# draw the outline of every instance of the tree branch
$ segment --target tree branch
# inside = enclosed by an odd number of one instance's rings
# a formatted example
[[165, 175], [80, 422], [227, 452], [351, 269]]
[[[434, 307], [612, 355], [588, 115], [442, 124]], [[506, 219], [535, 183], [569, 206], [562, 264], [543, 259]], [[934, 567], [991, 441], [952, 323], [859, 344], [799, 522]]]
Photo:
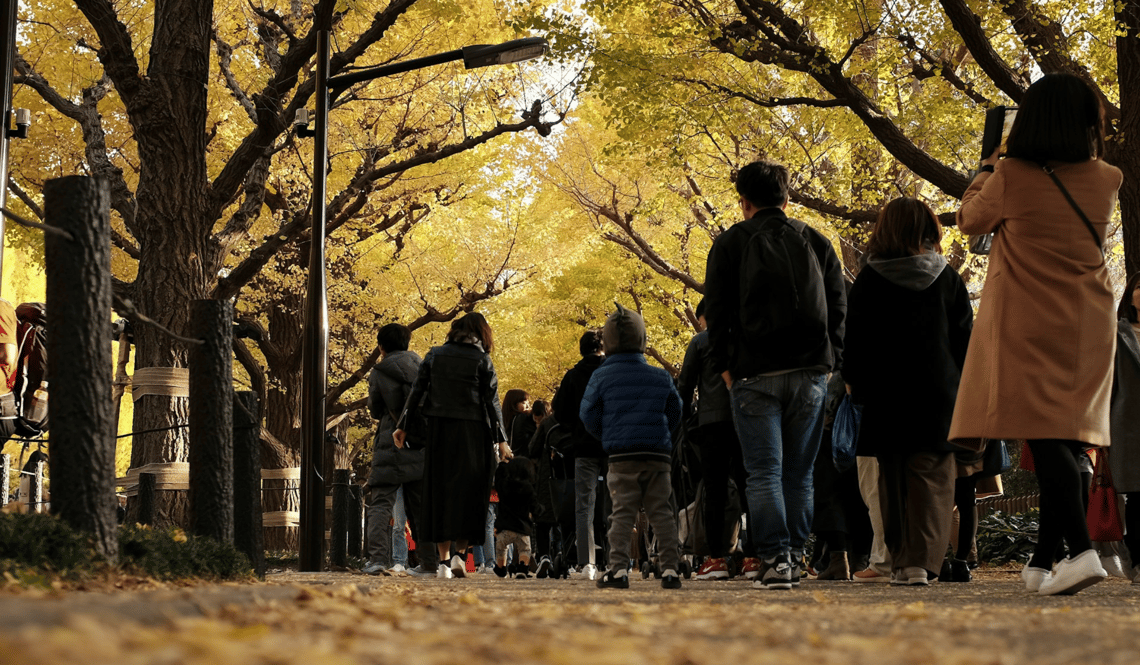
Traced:
[[110, 80], [104, 77], [82, 91], [82, 102], [77, 104], [63, 97], [21, 56], [16, 57], [16, 69], [22, 75], [15, 80], [27, 85], [38, 93], [41, 98], [60, 113], [73, 120], [79, 125], [83, 137], [85, 158], [92, 174], [109, 182], [111, 197], [111, 207], [120, 214], [128, 230], [137, 233], [134, 227], [137, 203], [123, 175], [123, 170], [112, 162], [108, 154], [106, 138], [97, 104], [109, 93]]
[[987, 108], [997, 105], [979, 92], [973, 85], [962, 80], [955, 71], [954, 65], [946, 60], [935, 56], [919, 46], [913, 36], [906, 34], [897, 36], [898, 41], [912, 51], [918, 54], [921, 59], [926, 62], [928, 66], [924, 66], [918, 63], [912, 63], [912, 73], [918, 81], [934, 77], [941, 77], [961, 92], [980, 105]]
[[211, 30], [211, 37], [215, 43], [218, 56], [220, 69], [227, 88], [236, 101], [242, 106], [248, 116], [253, 122], [257, 122], [256, 108], [252, 101], [241, 87], [232, 70], [233, 47], [219, 37], [216, 28]]
[[113, 3], [108, 0], [75, 0], [75, 4], [85, 16], [95, 30], [100, 42], [97, 55], [111, 81], [130, 112], [139, 96], [143, 83], [138, 63], [133, 51], [132, 41], [127, 27], [119, 20]]
[[983, 30], [981, 18], [970, 9], [965, 0], [939, 0], [955, 31], [959, 34], [974, 60], [997, 87], [1016, 103], [1020, 103], [1025, 90], [1029, 84], [1028, 77], [1009, 66], [993, 47], [988, 34]]

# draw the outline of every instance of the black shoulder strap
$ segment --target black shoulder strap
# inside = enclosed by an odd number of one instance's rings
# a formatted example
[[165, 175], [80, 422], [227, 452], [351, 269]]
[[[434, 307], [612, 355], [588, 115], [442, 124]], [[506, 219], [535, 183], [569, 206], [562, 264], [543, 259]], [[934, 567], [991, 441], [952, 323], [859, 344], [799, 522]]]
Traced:
[[1075, 201], [1056, 175], [1052, 167], [1046, 165], [1042, 165], [1043, 170], [1055, 183], [1071, 206], [1077, 213], [1089, 231], [1101, 252], [1103, 257], [1104, 253], [1103, 242], [1092, 223]]

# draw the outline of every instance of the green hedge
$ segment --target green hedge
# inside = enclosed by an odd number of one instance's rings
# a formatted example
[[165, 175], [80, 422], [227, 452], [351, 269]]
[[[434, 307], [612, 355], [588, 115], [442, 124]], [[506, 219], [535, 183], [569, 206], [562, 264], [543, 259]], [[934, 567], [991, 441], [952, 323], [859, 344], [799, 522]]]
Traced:
[[[133, 525], [119, 527], [120, 570], [144, 575], [163, 581], [196, 578], [215, 580], [226, 579], [244, 579], [252, 577], [251, 566], [246, 556], [229, 544], [223, 544], [208, 538], [189, 535], [176, 528], [162, 529]], [[42, 514], [16, 514], [0, 513], [0, 572], [19, 577], [46, 575], [75, 580], [106, 572], [109, 566], [94, 550], [88, 537], [71, 529], [68, 525], [53, 516]]]

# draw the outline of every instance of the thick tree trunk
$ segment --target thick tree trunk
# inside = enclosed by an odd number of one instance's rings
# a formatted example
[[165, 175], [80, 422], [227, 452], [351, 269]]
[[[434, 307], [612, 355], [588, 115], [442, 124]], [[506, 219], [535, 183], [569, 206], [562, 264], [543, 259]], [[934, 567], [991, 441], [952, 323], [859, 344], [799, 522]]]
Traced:
[[[179, 334], [187, 333], [190, 300], [206, 299], [216, 279], [217, 266], [205, 265], [210, 234], [215, 220], [208, 213], [206, 154], [206, 107], [213, 0], [167, 0], [155, 6], [155, 27], [147, 74], [129, 103], [141, 168], [137, 191], [138, 213], [132, 230], [139, 243], [140, 256], [134, 290], [135, 302], [141, 312]], [[137, 434], [133, 439], [132, 468], [151, 463], [183, 462], [187, 460], [187, 428]], [[151, 326], [136, 325], [136, 369], [151, 367], [186, 367], [187, 353], [183, 345]], [[188, 407], [186, 398], [147, 396], [135, 403], [134, 432], [187, 425]], [[188, 504], [185, 492], [161, 492], [157, 500], [157, 524], [186, 526]]]
[[1126, 272], [1130, 275], [1140, 269], [1140, 0], [1124, 0], [1116, 3], [1116, 17], [1118, 22], [1117, 57], [1121, 118], [1117, 134], [1119, 138], [1114, 143], [1109, 159], [1125, 173], [1120, 193]]
[[[274, 356], [267, 364], [269, 389], [267, 394], [265, 427], [282, 449], [263, 450], [262, 462], [264, 468], [298, 467], [300, 463], [300, 360], [301, 338], [301, 298], [298, 293], [286, 291], [280, 294], [280, 300], [269, 308], [268, 325], [269, 337], [272, 341]], [[263, 496], [266, 512], [275, 511], [299, 512], [300, 508], [299, 481], [293, 480], [266, 481]], [[265, 528], [265, 546], [268, 551], [296, 551], [299, 547], [298, 527], [275, 527]]]

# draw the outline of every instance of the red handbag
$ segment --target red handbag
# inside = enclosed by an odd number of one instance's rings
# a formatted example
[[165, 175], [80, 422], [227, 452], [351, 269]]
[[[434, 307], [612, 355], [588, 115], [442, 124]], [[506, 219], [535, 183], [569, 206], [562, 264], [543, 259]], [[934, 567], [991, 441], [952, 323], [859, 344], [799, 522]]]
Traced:
[[1090, 539], [1096, 542], [1109, 542], [1122, 541], [1124, 536], [1117, 493], [1113, 486], [1108, 461], [1108, 451], [1100, 448], [1097, 452], [1097, 458], [1094, 470], [1094, 478], [1089, 494], [1089, 503], [1087, 515], [1087, 522]]

